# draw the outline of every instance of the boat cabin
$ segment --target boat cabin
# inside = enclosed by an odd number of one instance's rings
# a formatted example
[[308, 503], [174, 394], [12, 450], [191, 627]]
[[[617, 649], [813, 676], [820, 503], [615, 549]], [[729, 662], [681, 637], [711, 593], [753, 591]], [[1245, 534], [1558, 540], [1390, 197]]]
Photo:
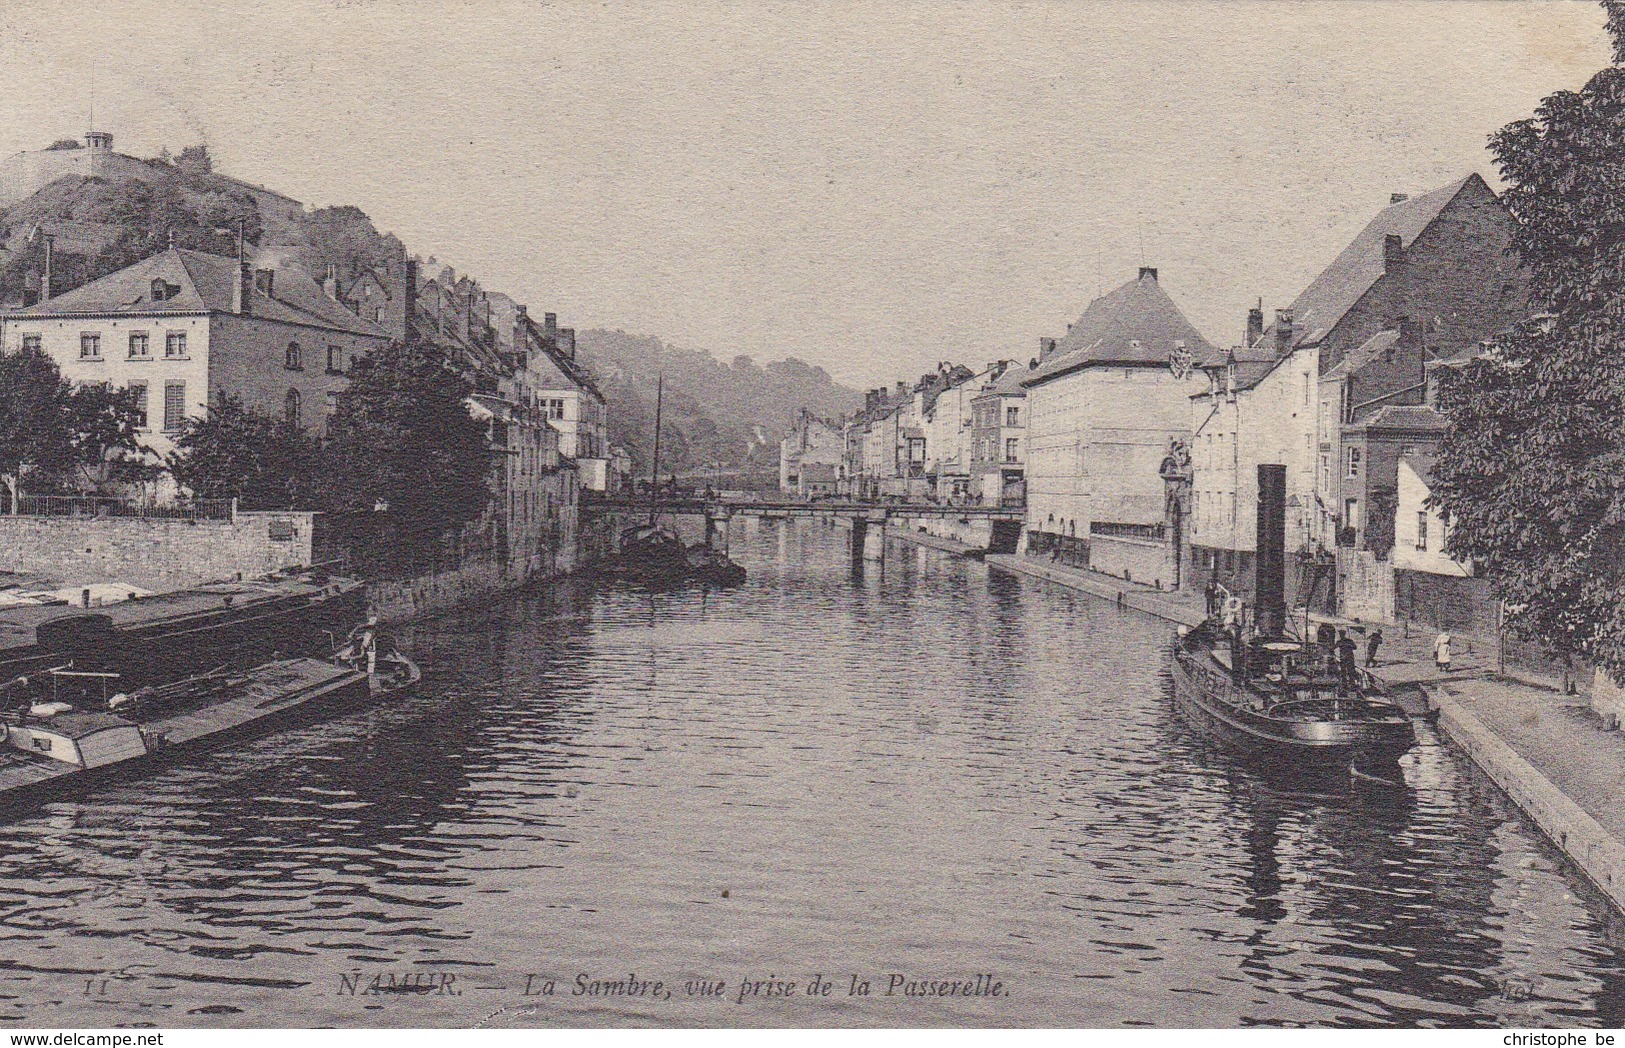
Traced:
[[137, 725], [112, 715], [99, 713], [57, 712], [41, 716], [25, 715], [10, 723], [0, 723], [5, 743], [13, 748], [84, 768], [92, 768], [141, 756], [147, 752], [146, 741]]

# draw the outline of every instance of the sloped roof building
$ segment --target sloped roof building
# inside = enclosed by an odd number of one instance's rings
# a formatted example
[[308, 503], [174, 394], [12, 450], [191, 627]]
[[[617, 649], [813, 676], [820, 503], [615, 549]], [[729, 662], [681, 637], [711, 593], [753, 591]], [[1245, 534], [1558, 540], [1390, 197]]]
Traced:
[[1027, 393], [1026, 473], [1029, 537], [1037, 547], [1056, 546], [1069, 558], [1089, 563], [1089, 547], [1097, 536], [1140, 536], [1151, 542], [1159, 535], [1164, 515], [1163, 484], [1158, 469], [1171, 441], [1189, 431], [1189, 398], [1203, 382], [1191, 366], [1217, 350], [1193, 327], [1161, 284], [1157, 269], [1142, 266], [1136, 279], [1093, 301], [1070, 328], [1020, 380]]

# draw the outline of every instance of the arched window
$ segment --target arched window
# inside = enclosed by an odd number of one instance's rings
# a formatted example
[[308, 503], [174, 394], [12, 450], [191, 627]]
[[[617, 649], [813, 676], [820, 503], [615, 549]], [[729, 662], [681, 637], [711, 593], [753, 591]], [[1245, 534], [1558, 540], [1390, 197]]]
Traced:
[[286, 350], [285, 367], [290, 370], [302, 370], [301, 351], [299, 344], [295, 341], [290, 341]]
[[301, 412], [301, 400], [299, 392], [291, 387], [285, 396], [285, 418], [290, 424], [299, 425]]

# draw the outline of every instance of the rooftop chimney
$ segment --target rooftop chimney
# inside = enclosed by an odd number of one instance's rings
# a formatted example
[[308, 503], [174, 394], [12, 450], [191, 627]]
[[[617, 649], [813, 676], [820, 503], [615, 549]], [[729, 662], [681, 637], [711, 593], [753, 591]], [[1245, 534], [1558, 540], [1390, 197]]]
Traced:
[[1047, 359], [1054, 351], [1057, 344], [1057, 339], [1050, 337], [1040, 337], [1040, 351], [1038, 359], [1040, 361]]
[[1390, 204], [1396, 204], [1408, 200], [1409, 198], [1408, 194], [1401, 192], [1393, 192], [1390, 196]]
[[336, 263], [328, 262], [323, 282], [323, 291], [330, 300], [338, 301], [338, 268]]
[[1245, 346], [1250, 347], [1256, 346], [1263, 334], [1264, 328], [1264, 318], [1261, 298], [1257, 305], [1249, 310], [1247, 316]]
[[1148, 278], [1154, 282], [1158, 281], [1158, 271], [1155, 267], [1140, 266], [1138, 279], [1143, 280]]
[[550, 312], [545, 312], [543, 319], [543, 330], [546, 335], [556, 337], [558, 329], [556, 313]]
[[1275, 335], [1276, 349], [1278, 356], [1285, 356], [1291, 351], [1295, 337], [1293, 309], [1288, 308], [1275, 310]]
[[1384, 239], [1384, 269], [1390, 271], [1404, 264], [1405, 260], [1405, 251], [1402, 237], [1398, 234], [1387, 234]]
[[576, 355], [575, 329], [571, 328], [560, 328], [558, 337], [561, 350], [567, 359], [574, 360]]
[[900, 399], [905, 395], [907, 388], [906, 383], [900, 380], [895, 383], [896, 396]]
[[243, 316], [252, 316], [252, 300], [255, 284], [255, 275], [250, 263], [243, 257], [239, 262], [239, 277], [235, 291], [234, 312]]

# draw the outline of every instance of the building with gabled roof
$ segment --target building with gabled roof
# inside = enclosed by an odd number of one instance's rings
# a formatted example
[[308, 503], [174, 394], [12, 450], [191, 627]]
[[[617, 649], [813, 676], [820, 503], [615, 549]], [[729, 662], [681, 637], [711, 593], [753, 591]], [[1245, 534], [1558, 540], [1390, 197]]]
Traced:
[[840, 423], [817, 417], [803, 408], [794, 420], [790, 434], [780, 441], [780, 492], [801, 496], [833, 493], [844, 463], [845, 441]]
[[1341, 606], [1343, 581], [1353, 569], [1341, 552], [1355, 549], [1385, 559], [1388, 549], [1367, 549], [1366, 535], [1388, 543], [1393, 533], [1394, 457], [1383, 452], [1380, 476], [1371, 477], [1366, 436], [1346, 445], [1348, 428], [1384, 408], [1422, 404], [1429, 363], [1466, 352], [1515, 321], [1526, 312], [1525, 277], [1512, 250], [1512, 221], [1481, 177], [1471, 174], [1418, 197], [1394, 193], [1389, 202], [1266, 329], [1261, 307], [1249, 314], [1246, 345], [1205, 362], [1210, 385], [1192, 403], [1192, 576], [1199, 584], [1210, 577], [1236, 592], [1251, 593], [1258, 463], [1288, 466], [1287, 550], [1297, 569], [1288, 573], [1291, 596], [1331, 612]]
[[[1160, 283], [1157, 269], [1142, 266], [1136, 279], [1093, 301], [1059, 341], [1042, 343], [1045, 353], [1020, 381], [1027, 395], [1026, 465], [1027, 530], [1029, 549], [1054, 551], [1058, 557], [1080, 564], [1090, 564], [1090, 549], [1097, 536], [1110, 543], [1136, 547], [1121, 563], [1143, 582], [1174, 578], [1149, 562], [1161, 556], [1165, 495], [1158, 469], [1171, 440], [1189, 432], [1189, 396], [1201, 386], [1192, 364], [1217, 352], [1193, 327]], [[1140, 556], [1138, 544], [1157, 551]]]
[[1322, 373], [1337, 365], [1345, 355], [1406, 316], [1423, 325], [1439, 355], [1450, 355], [1472, 346], [1520, 317], [1525, 303], [1525, 278], [1512, 247], [1512, 223], [1499, 199], [1479, 175], [1474, 172], [1430, 192], [1413, 197], [1395, 192], [1386, 205], [1303, 291], [1262, 336], [1272, 343], [1282, 333], [1292, 348], [1317, 347]]
[[34, 346], [50, 354], [68, 381], [138, 388], [148, 421], [142, 442], [161, 457], [174, 449], [172, 438], [187, 418], [202, 417], [209, 402], [221, 393], [240, 397], [246, 406], [293, 420], [318, 434], [346, 383], [345, 374], [352, 360], [389, 341], [385, 330], [332, 301], [302, 269], [272, 252], [246, 254], [240, 260], [172, 247], [121, 270], [24, 309], [0, 315], [0, 350], [11, 352]]

